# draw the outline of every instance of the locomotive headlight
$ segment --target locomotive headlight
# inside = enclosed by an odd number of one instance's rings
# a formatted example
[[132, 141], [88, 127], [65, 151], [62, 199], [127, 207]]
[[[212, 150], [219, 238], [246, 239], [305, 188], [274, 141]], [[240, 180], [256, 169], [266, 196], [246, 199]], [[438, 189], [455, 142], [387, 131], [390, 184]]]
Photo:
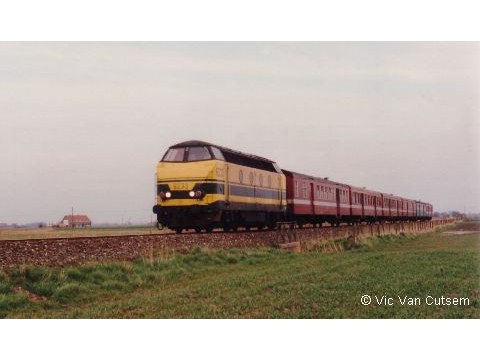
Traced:
[[189, 192], [189, 196], [192, 198], [195, 197], [196, 194], [193, 190]]
[[169, 199], [172, 197], [172, 193], [169, 191], [168, 190], [165, 194], [165, 196], [168, 200]]
[[201, 190], [197, 190], [195, 193], [195, 197], [197, 197], [199, 199], [203, 198], [204, 194]]

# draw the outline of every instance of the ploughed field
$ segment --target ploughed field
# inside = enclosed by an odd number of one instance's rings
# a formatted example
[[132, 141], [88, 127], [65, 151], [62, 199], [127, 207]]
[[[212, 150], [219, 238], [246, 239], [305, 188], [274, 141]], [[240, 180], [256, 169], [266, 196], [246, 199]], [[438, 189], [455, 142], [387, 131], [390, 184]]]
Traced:
[[116, 227], [101, 227], [79, 228], [57, 228], [49, 227], [29, 229], [0, 229], [0, 240], [15, 240], [38, 239], [43, 239], [91, 237], [112, 236], [135, 235], [140, 235], [159, 234], [158, 230], [152, 226], [120, 226]]
[[[361, 240], [358, 248], [338, 253], [323, 253], [320, 247], [304, 253], [294, 253], [262, 246], [222, 249], [196, 246], [187, 251], [159, 252], [150, 257], [127, 261], [93, 262], [80, 265], [47, 266], [19, 265], [0, 271], [0, 317], [13, 318], [473, 318], [479, 318], [480, 240], [478, 233], [449, 234], [444, 231], [465, 229], [465, 223], [426, 234], [373, 237]], [[469, 223], [467, 229], [479, 229], [479, 224]], [[367, 305], [365, 296], [371, 300]]]

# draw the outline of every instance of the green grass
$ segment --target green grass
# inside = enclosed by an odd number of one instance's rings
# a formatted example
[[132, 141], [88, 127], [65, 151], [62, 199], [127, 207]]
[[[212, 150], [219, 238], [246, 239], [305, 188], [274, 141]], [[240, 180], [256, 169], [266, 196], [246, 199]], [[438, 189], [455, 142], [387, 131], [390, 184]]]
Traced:
[[[383, 237], [363, 240], [359, 248], [338, 254], [308, 253], [292, 253], [274, 249], [211, 250], [197, 248], [185, 255], [176, 255], [151, 262], [144, 260], [129, 262], [95, 264], [62, 268], [23, 266], [8, 272], [0, 272], [0, 317], [13, 318], [479, 318], [480, 280], [480, 243], [478, 234], [460, 235], [445, 235], [441, 231], [420, 236]], [[424, 300], [428, 297], [469, 298], [469, 306], [443, 306], [427, 305]], [[422, 304], [414, 306], [401, 305], [399, 299], [406, 296], [420, 299]], [[392, 298], [392, 305], [377, 305], [374, 296]], [[359, 300], [363, 295], [370, 295], [374, 301], [365, 307]]]

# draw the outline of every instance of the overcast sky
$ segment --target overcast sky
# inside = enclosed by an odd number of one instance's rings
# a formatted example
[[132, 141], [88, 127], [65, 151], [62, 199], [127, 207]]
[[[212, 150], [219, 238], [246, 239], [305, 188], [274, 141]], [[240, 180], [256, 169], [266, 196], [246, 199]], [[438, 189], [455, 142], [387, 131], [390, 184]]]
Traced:
[[176, 42], [58, 43], [0, 42], [0, 223], [57, 222], [72, 210], [89, 215], [93, 222], [149, 222], [153, 215], [155, 165], [168, 147], [181, 141], [196, 139], [210, 142], [273, 159], [283, 168], [432, 203], [435, 211], [457, 210], [471, 212], [480, 211], [480, 165], [479, 154], [480, 124], [480, 43], [378, 42], [308, 42], [304, 43], [266, 42]]

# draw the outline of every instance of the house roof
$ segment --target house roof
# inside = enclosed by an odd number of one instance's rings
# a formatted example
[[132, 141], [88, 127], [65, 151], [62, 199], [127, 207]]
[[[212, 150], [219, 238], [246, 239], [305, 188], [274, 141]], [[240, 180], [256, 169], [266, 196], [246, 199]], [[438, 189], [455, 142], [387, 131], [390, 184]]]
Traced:
[[72, 215], [65, 215], [62, 220], [63, 221], [67, 220], [67, 221], [75, 223], [91, 223], [91, 220], [85, 215], [73, 215], [73, 219], [72, 220]]

